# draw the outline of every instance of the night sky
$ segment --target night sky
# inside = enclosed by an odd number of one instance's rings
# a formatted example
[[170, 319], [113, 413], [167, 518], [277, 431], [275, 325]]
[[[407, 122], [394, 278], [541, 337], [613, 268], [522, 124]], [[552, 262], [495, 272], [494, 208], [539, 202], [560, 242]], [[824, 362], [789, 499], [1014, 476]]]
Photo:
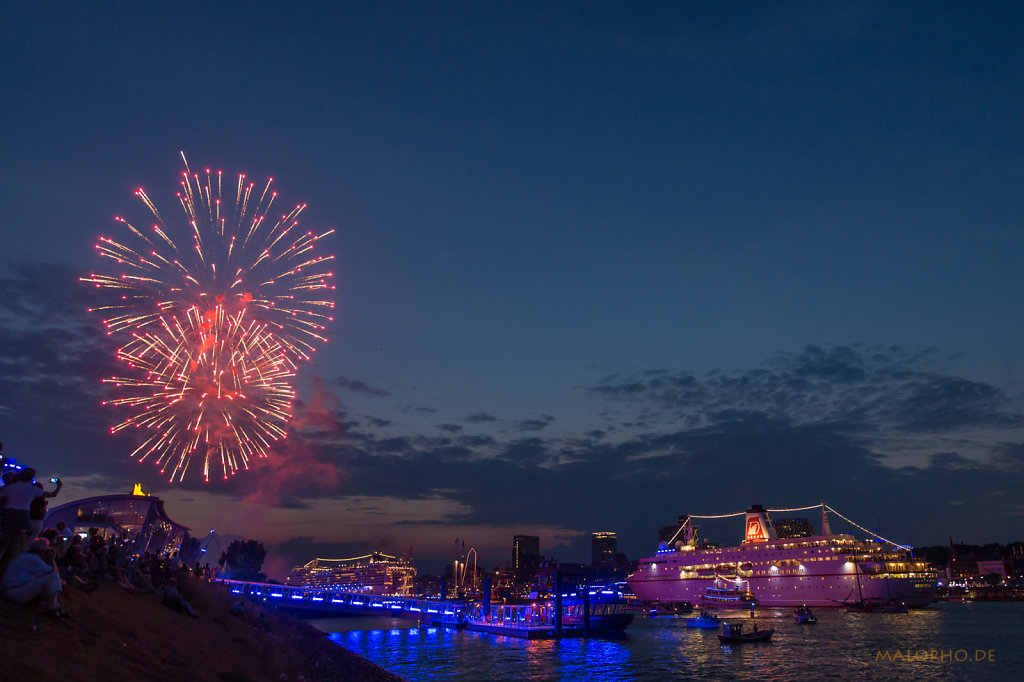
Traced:
[[[0, 256], [0, 436], [6, 453], [68, 483], [56, 502], [142, 486], [165, 498], [170, 515], [202, 536], [209, 528], [265, 541], [272, 575], [313, 557], [412, 550], [420, 569], [437, 571], [466, 542], [488, 567], [509, 561], [513, 534], [539, 534], [542, 554], [589, 562], [589, 532], [612, 530], [631, 559], [655, 549], [658, 528], [686, 512], [704, 514], [825, 502], [888, 537], [916, 545], [1021, 540], [1024, 515], [1024, 275], [1019, 265], [1024, 248], [1024, 10], [1019, 3], [729, 3], [332, 3], [171, 3], [160, 9], [137, 3], [7, 2], [0, 12], [2, 250]], [[337, 229], [326, 249], [336, 254], [337, 309], [329, 341], [300, 372], [300, 398], [288, 444], [256, 469], [224, 482], [170, 486], [154, 467], [129, 460], [132, 439], [108, 434], [117, 417], [101, 379], [117, 371], [113, 345], [88, 309], [95, 294], [77, 279], [103, 266], [92, 247], [100, 235], [119, 235], [115, 214], [146, 221], [147, 211], [132, 193], [141, 185], [173, 221], [183, 222], [174, 203], [181, 149], [194, 166], [273, 180], [285, 203], [308, 203], [303, 225]], [[727, 524], [704, 529], [719, 542], [739, 541], [742, 528]]]

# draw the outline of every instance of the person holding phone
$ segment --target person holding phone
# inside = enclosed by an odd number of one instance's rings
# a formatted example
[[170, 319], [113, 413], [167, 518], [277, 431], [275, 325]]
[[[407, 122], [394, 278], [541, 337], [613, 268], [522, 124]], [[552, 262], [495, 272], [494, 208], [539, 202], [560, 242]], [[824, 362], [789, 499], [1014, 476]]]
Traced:
[[33, 484], [36, 488], [43, 491], [43, 492], [32, 500], [29, 507], [29, 541], [35, 539], [39, 534], [42, 529], [42, 525], [47, 513], [48, 499], [57, 495], [60, 491], [62, 487], [62, 481], [58, 478], [52, 478], [49, 480], [57, 486], [54, 491], [50, 492], [45, 491], [41, 483], [37, 482]]
[[[12, 544], [18, 544], [17, 554], [21, 553], [28, 541], [31, 530], [30, 517], [30, 508], [34, 500], [39, 497], [49, 498], [58, 494], [62, 486], [58, 479], [57, 488], [52, 492], [43, 491], [41, 486], [33, 485], [36, 470], [32, 468], [25, 468], [12, 477], [12, 482], [0, 489], [0, 501], [2, 501], [2, 511], [0, 517], [2, 521], [3, 531], [9, 533], [12, 537]], [[45, 518], [45, 504], [42, 511]]]

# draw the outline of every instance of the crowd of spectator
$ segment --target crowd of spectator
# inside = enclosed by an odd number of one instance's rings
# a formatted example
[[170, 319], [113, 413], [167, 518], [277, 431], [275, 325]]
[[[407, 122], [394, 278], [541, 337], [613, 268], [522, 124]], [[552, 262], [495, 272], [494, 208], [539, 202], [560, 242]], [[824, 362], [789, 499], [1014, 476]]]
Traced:
[[59, 596], [64, 584], [57, 565], [58, 553], [49, 534], [42, 536], [41, 529], [48, 500], [59, 493], [62, 485], [59, 479], [51, 479], [56, 485], [55, 491], [47, 491], [35, 479], [36, 471], [31, 468], [3, 472], [0, 490], [0, 592], [8, 599], [17, 603], [26, 603], [38, 599], [49, 617], [60, 619], [69, 615], [60, 605]]
[[177, 551], [163, 552], [135, 551], [138, 538], [94, 527], [77, 534], [62, 521], [51, 528], [42, 529], [48, 500], [59, 493], [62, 485], [59, 479], [52, 479], [56, 489], [48, 492], [34, 480], [37, 471], [29, 468], [3, 473], [0, 491], [0, 595], [21, 605], [39, 600], [46, 616], [57, 619], [71, 617], [61, 605], [59, 596], [69, 585], [90, 593], [105, 581], [132, 593], [155, 593], [164, 605], [192, 617], [199, 617], [178, 591], [176, 575], [184, 568], [200, 578], [215, 578], [220, 570], [198, 565], [184, 567]]

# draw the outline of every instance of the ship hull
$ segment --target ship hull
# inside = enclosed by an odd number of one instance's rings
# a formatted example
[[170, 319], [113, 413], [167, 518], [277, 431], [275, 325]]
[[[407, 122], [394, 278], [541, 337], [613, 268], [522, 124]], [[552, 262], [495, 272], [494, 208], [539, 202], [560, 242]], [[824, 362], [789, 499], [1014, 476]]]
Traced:
[[[803, 605], [814, 607], [841, 607], [843, 603], [858, 600], [857, 577], [851, 574], [746, 578], [749, 590], [758, 601], [759, 607], [797, 607]], [[707, 605], [704, 597], [708, 589], [716, 587], [714, 579], [646, 578], [631, 576], [628, 582], [639, 600], [647, 602], [690, 601]], [[933, 602], [935, 590], [934, 583], [916, 578], [891, 578], [887, 580], [861, 575], [860, 579], [862, 600], [885, 602], [891, 600], [904, 603], [909, 607], [922, 607]]]

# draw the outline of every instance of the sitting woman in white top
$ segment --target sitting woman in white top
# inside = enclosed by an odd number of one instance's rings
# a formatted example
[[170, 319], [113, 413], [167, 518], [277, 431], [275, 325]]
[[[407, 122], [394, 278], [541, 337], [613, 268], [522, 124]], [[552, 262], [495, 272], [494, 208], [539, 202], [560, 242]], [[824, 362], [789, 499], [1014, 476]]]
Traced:
[[24, 604], [39, 597], [47, 616], [54, 618], [68, 618], [69, 614], [59, 605], [58, 595], [61, 591], [61, 581], [54, 559], [54, 553], [47, 538], [39, 538], [30, 544], [27, 552], [14, 558], [4, 571], [0, 585], [0, 590], [6, 598], [17, 603]]

